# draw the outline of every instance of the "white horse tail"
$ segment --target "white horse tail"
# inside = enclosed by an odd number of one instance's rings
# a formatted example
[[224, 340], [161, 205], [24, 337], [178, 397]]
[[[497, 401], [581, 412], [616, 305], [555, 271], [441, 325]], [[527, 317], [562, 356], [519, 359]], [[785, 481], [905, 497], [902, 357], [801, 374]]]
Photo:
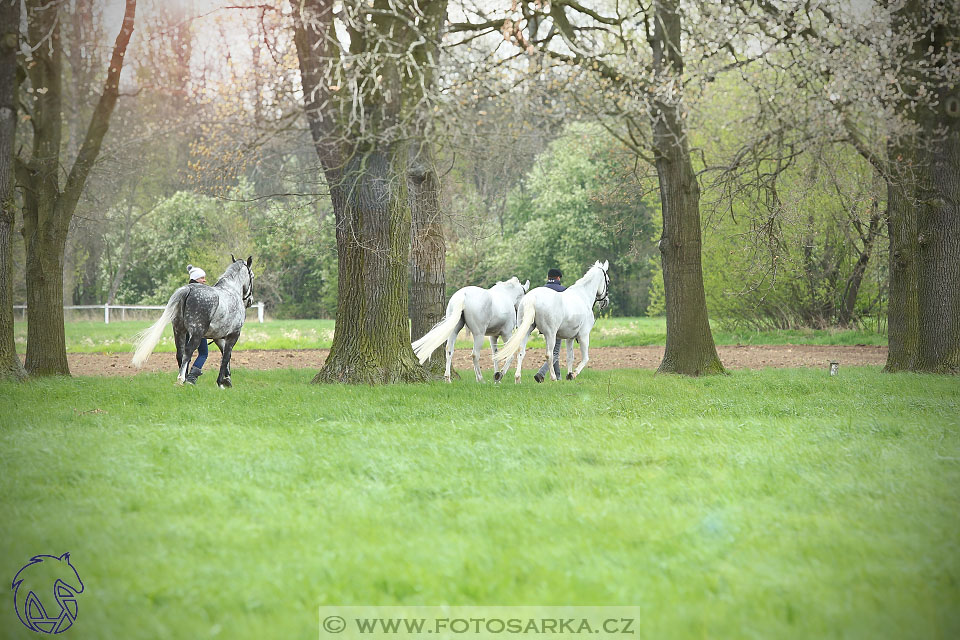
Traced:
[[412, 348], [420, 363], [424, 364], [436, 349], [445, 343], [451, 334], [457, 327], [464, 310], [465, 294], [462, 290], [455, 293], [450, 300], [445, 318], [434, 326], [431, 330], [412, 344]]
[[501, 364], [514, 355], [520, 348], [523, 344], [527, 335], [530, 331], [535, 322], [535, 301], [533, 297], [528, 295], [523, 298], [521, 305], [523, 312], [523, 320], [509, 339], [494, 357], [496, 363]]
[[134, 339], [135, 350], [132, 362], [135, 367], [141, 368], [150, 355], [161, 338], [164, 329], [174, 318], [177, 307], [190, 289], [186, 287], [180, 287], [171, 297], [162, 315], [155, 323], [145, 330], [137, 334]]

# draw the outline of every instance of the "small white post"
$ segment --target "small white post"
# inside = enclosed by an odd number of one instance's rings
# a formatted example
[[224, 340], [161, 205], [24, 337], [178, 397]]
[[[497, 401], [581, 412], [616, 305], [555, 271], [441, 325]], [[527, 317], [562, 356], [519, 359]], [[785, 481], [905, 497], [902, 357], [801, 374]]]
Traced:
[[263, 301], [257, 302], [257, 308], [258, 322], [263, 324], [264, 320], [264, 305]]
[[109, 305], [105, 303], [104, 308], [104, 318], [105, 324], [109, 324]]

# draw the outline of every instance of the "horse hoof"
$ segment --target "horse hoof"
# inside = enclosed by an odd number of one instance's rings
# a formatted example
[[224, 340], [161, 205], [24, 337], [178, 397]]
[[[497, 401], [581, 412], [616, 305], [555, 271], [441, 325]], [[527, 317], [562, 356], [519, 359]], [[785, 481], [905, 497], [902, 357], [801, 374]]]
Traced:
[[535, 374], [534, 378], [537, 383], [541, 383], [544, 381], [544, 377], [539, 373]]
[[571, 372], [567, 374], [566, 379], [569, 380], [574, 380], [575, 378], [574, 374]]
[[521, 379], [518, 375], [516, 378], [515, 376], [515, 384], [519, 384], [521, 383]]
[[183, 386], [185, 382], [184, 379], [182, 379], [178, 377], [175, 382], [175, 386]]
[[503, 376], [504, 375], [500, 372], [496, 372], [494, 375], [494, 382], [499, 382], [502, 380]]

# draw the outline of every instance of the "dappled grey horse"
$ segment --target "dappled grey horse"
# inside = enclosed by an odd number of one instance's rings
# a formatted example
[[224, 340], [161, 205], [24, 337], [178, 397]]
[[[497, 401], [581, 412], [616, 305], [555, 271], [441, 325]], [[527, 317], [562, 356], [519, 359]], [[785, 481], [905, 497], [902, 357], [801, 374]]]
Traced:
[[136, 337], [133, 364], [139, 369], [152, 352], [159, 340], [166, 325], [172, 321], [179, 368], [178, 383], [183, 385], [193, 355], [203, 340], [211, 337], [221, 351], [222, 357], [217, 383], [222, 388], [231, 387], [230, 362], [232, 350], [238, 339], [245, 319], [245, 310], [253, 304], [253, 287], [252, 255], [246, 261], [234, 259], [231, 255], [232, 262], [213, 287], [203, 284], [193, 283], [180, 288], [172, 295], [160, 319]]
[[[489, 289], [472, 286], [465, 287], [455, 292], [448, 303], [444, 319], [436, 325], [426, 334], [411, 345], [421, 364], [425, 363], [434, 351], [446, 341], [446, 356], [445, 381], [451, 382], [451, 363], [457, 335], [465, 325], [474, 336], [473, 361], [477, 382], [483, 381], [479, 363], [480, 352], [485, 336], [489, 336], [494, 357], [497, 353], [497, 342], [501, 336], [505, 342], [516, 327], [517, 306], [530, 284], [529, 279], [522, 285], [516, 276], [505, 282], [498, 282]], [[497, 367], [495, 359], [494, 370], [497, 379]], [[509, 367], [509, 363], [502, 370]]]
[[[599, 302], [602, 311], [609, 303], [609, 292], [608, 261], [601, 263], [597, 261], [582, 277], [561, 293], [545, 287], [535, 288], [524, 296], [518, 310], [518, 329], [494, 358], [495, 362], [509, 362], [509, 358], [519, 351], [514, 381], [520, 383], [522, 362], [529, 337], [536, 327], [545, 338], [548, 358], [552, 358], [555, 341], [562, 338], [567, 340], [567, 380], [575, 379], [589, 361], [589, 334], [595, 322], [592, 305]], [[577, 369], [573, 372], [573, 338], [580, 344], [581, 361]], [[554, 367], [549, 366], [551, 380], [557, 379]]]

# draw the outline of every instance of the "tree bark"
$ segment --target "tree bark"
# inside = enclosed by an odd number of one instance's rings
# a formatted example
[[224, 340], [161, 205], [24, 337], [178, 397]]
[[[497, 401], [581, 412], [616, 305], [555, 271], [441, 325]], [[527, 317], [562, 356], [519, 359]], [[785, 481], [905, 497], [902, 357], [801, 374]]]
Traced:
[[[921, 1], [910, 0], [898, 10], [894, 21], [897, 31], [910, 35], [911, 41], [901, 82], [909, 96], [917, 94], [916, 105], [906, 100], [899, 105], [901, 116], [916, 127], [915, 133], [895, 142], [889, 161], [895, 178], [888, 187], [891, 273], [889, 317], [890, 347], [886, 371], [917, 371], [951, 374], [960, 374], [960, 97], [955, 88], [945, 87], [942, 79], [950, 77], [954, 54], [950, 50], [959, 35], [955, 22], [940, 17]], [[918, 87], [934, 88], [936, 99], [932, 101], [918, 91]]]
[[323, 367], [313, 380], [317, 383], [383, 383], [423, 381], [428, 377], [413, 355], [407, 324], [407, 267], [409, 258], [410, 210], [405, 181], [397, 178], [406, 175], [406, 146], [396, 142], [390, 149], [371, 148], [355, 155], [339, 180], [331, 185], [331, 194], [337, 223], [336, 232], [339, 280], [336, 325], [330, 352]]
[[889, 243], [888, 356], [884, 372], [913, 371], [919, 355], [919, 249], [917, 241], [917, 222], [915, 178], [915, 169], [910, 144], [890, 144], [889, 155], [891, 165], [899, 168], [897, 172], [887, 177], [887, 223]]
[[[430, 121], [429, 109], [420, 108], [417, 113], [419, 129], [417, 138], [412, 147], [411, 160], [408, 172], [408, 187], [411, 210], [410, 294], [409, 314], [411, 323], [411, 338], [419, 339], [444, 317], [446, 305], [445, 254], [441, 206], [441, 182], [436, 170], [434, 150], [428, 125]], [[428, 35], [426, 45], [415, 48], [414, 56], [423, 75], [423, 87], [429, 92], [436, 90], [434, 69], [440, 55], [439, 45], [446, 15], [447, 0], [434, 0], [423, 5], [423, 29]], [[425, 366], [439, 376], [444, 370], [445, 358], [431, 358]], [[416, 85], [415, 97], [419, 98], [424, 89]]]
[[[408, 185], [411, 213], [410, 289], [409, 315], [411, 322], [411, 336], [414, 341], [424, 335], [444, 317], [446, 298], [445, 271], [445, 246], [443, 234], [440, 201], [440, 181], [436, 171], [431, 146], [424, 142], [413, 156], [408, 176]], [[444, 358], [431, 358], [427, 366], [434, 373], [442, 373], [444, 366]]]
[[14, 144], [17, 114], [17, 100], [16, 59], [19, 42], [20, 0], [0, 0], [0, 380], [26, 378], [25, 371], [16, 352], [14, 336], [13, 291], [12, 282], [12, 242], [15, 219], [14, 174]]
[[[370, 43], [386, 55], [375, 82], [363, 83], [370, 88], [358, 96], [331, 83], [324, 73], [339, 62], [339, 43], [333, 29], [334, 9], [330, 0], [291, 0], [305, 109], [315, 148], [329, 186], [335, 215], [339, 275], [336, 326], [330, 354], [313, 382], [381, 383], [425, 381], [429, 376], [413, 355], [409, 333], [407, 279], [410, 247], [411, 215], [407, 184], [409, 147], [396, 132], [406, 99], [416, 104], [397, 61], [424, 40], [404, 19], [379, 2], [364, 29], [351, 31], [351, 52], [358, 55]], [[344, 113], [354, 113], [354, 108], [362, 110], [361, 121], [344, 122]]]
[[[919, 318], [920, 352], [916, 370], [944, 374], [960, 374], [960, 112], [950, 116], [946, 111], [948, 92], [943, 90], [941, 99], [925, 125], [926, 143], [922, 147], [925, 158], [922, 168], [923, 178], [919, 184], [918, 195], [919, 203], [917, 225], [919, 292]], [[953, 100], [960, 100], [960, 95], [954, 95]]]
[[662, 206], [663, 234], [659, 244], [662, 258], [667, 328], [666, 349], [657, 373], [677, 373], [695, 376], [725, 372], [718, 356], [708, 321], [701, 262], [701, 231], [699, 205], [699, 186], [694, 174], [683, 120], [681, 96], [683, 62], [680, 46], [680, 19], [676, 0], [664, 0], [655, 3], [654, 30], [651, 40], [654, 56], [654, 71], [660, 93], [655, 100], [656, 109], [653, 120], [654, 150]]
[[26, 259], [28, 328], [26, 368], [31, 375], [69, 375], [65, 347], [63, 316], [63, 266], [65, 242], [70, 223], [84, 186], [102, 145], [118, 96], [118, 85], [125, 54], [134, 26], [136, 0], [127, 0], [122, 26], [115, 43], [102, 94], [95, 108], [82, 144], [62, 188], [60, 184], [61, 142], [63, 123], [62, 92], [62, 44], [60, 38], [59, 4], [32, 0], [27, 4], [30, 43], [45, 42], [33, 52], [33, 60], [27, 65], [34, 96], [32, 155], [28, 163], [18, 162], [17, 177], [24, 190], [24, 236], [26, 248]]

